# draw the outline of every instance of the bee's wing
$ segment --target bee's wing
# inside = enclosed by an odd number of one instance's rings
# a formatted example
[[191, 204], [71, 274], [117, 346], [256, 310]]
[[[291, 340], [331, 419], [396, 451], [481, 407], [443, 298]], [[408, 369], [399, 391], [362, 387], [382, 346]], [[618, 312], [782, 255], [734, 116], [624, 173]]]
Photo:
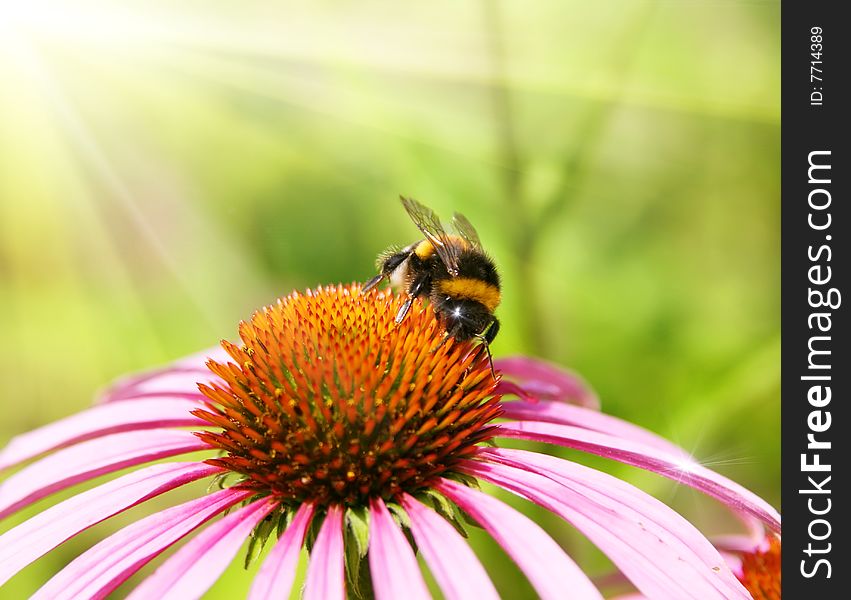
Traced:
[[481, 251], [482, 248], [480, 240], [476, 231], [472, 224], [461, 214], [456, 212], [453, 216], [452, 226], [460, 237], [466, 241], [470, 246]]
[[456, 275], [458, 270], [458, 245], [452, 243], [450, 237], [446, 232], [436, 214], [430, 209], [410, 198], [401, 197], [401, 202], [416, 226], [433, 246], [436, 252], [451, 275]]

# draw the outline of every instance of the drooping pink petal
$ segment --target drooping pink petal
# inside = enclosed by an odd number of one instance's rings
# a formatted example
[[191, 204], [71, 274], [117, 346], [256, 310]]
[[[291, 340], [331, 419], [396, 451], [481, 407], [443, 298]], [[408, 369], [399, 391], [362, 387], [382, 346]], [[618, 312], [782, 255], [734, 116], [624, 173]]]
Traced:
[[480, 600], [499, 600], [499, 596], [486, 572], [467, 543], [448, 521], [409, 495], [404, 494], [402, 504], [410, 518], [411, 530], [418, 547], [447, 600], [465, 600], [469, 598]]
[[758, 549], [765, 551], [769, 545], [767, 539], [763, 537], [756, 539], [748, 535], [724, 535], [720, 536], [713, 536], [712, 541], [714, 546], [720, 550], [728, 552], [753, 552]]
[[147, 396], [153, 394], [171, 395], [178, 397], [193, 397], [200, 396], [196, 383], [201, 382], [218, 381], [217, 377], [206, 367], [206, 361], [212, 359], [222, 363], [232, 359], [220, 345], [183, 358], [163, 367], [123, 377], [112, 383], [97, 399], [96, 403], [104, 403]]
[[470, 515], [501, 545], [526, 575], [539, 595], [546, 600], [562, 600], [565, 596], [565, 590], [570, 590], [570, 597], [579, 600], [587, 598], [601, 600], [602, 596], [585, 574], [564, 552], [551, 537], [533, 521], [502, 502], [483, 493], [447, 479], [441, 479], [436, 485], [437, 489]]
[[644, 594], [656, 598], [684, 599], [737, 598], [748, 600], [748, 594], [726, 566], [723, 559], [704, 536], [685, 519], [665, 505], [635, 487], [604, 473], [556, 457], [518, 450], [487, 449], [478, 455], [491, 463], [467, 461], [462, 468], [468, 472], [509, 490], [551, 510], [573, 524], [598, 546]]
[[188, 431], [159, 429], [155, 430], [122, 432], [87, 441], [55, 452], [17, 472], [0, 484], [0, 519], [48, 495], [78, 483], [131, 466], [168, 457], [209, 448], [207, 444]]
[[585, 451], [651, 471], [694, 488], [720, 500], [735, 510], [744, 512], [760, 520], [773, 531], [780, 533], [780, 515], [775, 509], [759, 497], [740, 485], [681, 455], [673, 455], [642, 443], [571, 426], [527, 421], [515, 423], [501, 423], [499, 429], [498, 436], [546, 442]]
[[100, 404], [118, 401], [138, 399], [148, 397], [165, 396], [189, 399], [200, 399], [204, 396], [197, 390], [197, 383], [207, 383], [220, 380], [209, 369], [205, 372], [193, 369], [179, 370], [172, 369], [131, 387], [123, 387], [109, 392], [97, 398], [95, 403]]
[[685, 457], [689, 456], [687, 452], [675, 444], [641, 427], [613, 416], [590, 409], [558, 402], [546, 401], [532, 402], [522, 401], [503, 402], [503, 418], [521, 421], [534, 421], [576, 426], [643, 443], [672, 454], [679, 454]]
[[306, 532], [314, 513], [313, 505], [304, 503], [299, 508], [290, 524], [269, 553], [253, 582], [249, 596], [249, 600], [271, 600], [289, 597], [291, 588], [295, 578], [300, 552], [305, 539]]
[[129, 402], [117, 402], [93, 407], [13, 438], [0, 453], [0, 471], [51, 450], [116, 432], [167, 427], [194, 426], [205, 426], [206, 422], [190, 414], [190, 411], [205, 406], [199, 401], [158, 397]]
[[380, 498], [373, 498], [370, 503], [369, 546], [368, 557], [374, 592], [377, 600], [394, 600], [401, 598], [416, 600], [427, 600], [431, 598], [413, 551], [404, 535], [394, 521], [388, 509]]
[[236, 488], [227, 488], [158, 512], [128, 526], [105, 539], [79, 556], [38, 590], [31, 600], [71, 600], [75, 598], [99, 599], [105, 597], [151, 560], [211, 518], [256, 493], [251, 490]]
[[20, 570], [50, 550], [89, 527], [142, 502], [192, 481], [218, 473], [222, 469], [197, 462], [156, 464], [136, 471], [82, 493], [49, 508], [1, 535], [0, 540], [0, 586]]
[[128, 599], [186, 600], [200, 598], [215, 582], [233, 559], [255, 527], [279, 504], [272, 498], [263, 498], [235, 511], [213, 524], [187, 543], [168, 559], [151, 575], [132, 591]]
[[[594, 409], [599, 409], [599, 399], [587, 383], [577, 374], [542, 360], [521, 356], [515, 356], [494, 360], [494, 367], [504, 375], [517, 380], [520, 388], [527, 394], [542, 399], [546, 399], [575, 404]], [[505, 388], [503, 392], [498, 388], [496, 393], [515, 393], [512, 389]]]
[[303, 600], [344, 600], [346, 595], [344, 572], [343, 509], [336, 505], [330, 507], [318, 534], [310, 555], [303, 595]]

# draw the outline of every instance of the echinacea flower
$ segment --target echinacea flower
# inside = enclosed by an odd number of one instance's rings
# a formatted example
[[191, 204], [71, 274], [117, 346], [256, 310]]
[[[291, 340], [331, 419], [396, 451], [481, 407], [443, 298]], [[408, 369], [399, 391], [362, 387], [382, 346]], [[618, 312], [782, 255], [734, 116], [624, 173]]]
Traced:
[[[490, 578], [464, 539], [464, 518], [485, 529], [518, 565], [542, 598], [602, 598], [590, 579], [540, 526], [513, 508], [477, 488], [478, 481], [489, 482], [551, 510], [589, 537], [645, 596], [666, 599], [751, 598], [714, 546], [694, 526], [666, 505], [629, 484], [600, 471], [543, 453], [496, 447], [498, 438], [534, 440], [575, 448], [650, 470], [703, 491], [779, 533], [779, 515], [772, 507], [746, 489], [696, 463], [681, 449], [648, 431], [594, 410], [596, 401], [579, 380], [551, 366], [522, 357], [495, 361], [502, 380], [495, 382], [482, 347], [447, 339], [431, 308], [418, 302], [400, 325], [393, 320], [403, 299], [387, 292], [360, 294], [357, 285], [290, 294], [239, 325], [240, 345], [223, 342], [221, 350], [189, 358], [161, 370], [121, 381], [94, 407], [13, 439], [0, 454], [0, 470], [45, 455], [8, 478], [0, 488], [0, 518], [59, 490], [131, 466], [136, 470], [56, 504], [0, 536], [0, 583], [68, 539], [122, 511], [192, 481], [213, 477], [222, 488], [134, 522], [82, 553], [37, 591], [34, 598], [103, 598], [164, 551], [208, 522], [131, 592], [131, 598], [195, 598], [211, 586], [250, 537], [254, 551], [278, 533], [248, 592], [251, 599], [288, 596], [302, 547], [310, 549], [303, 598], [327, 600], [355, 596], [383, 599], [431, 597], [415, 555], [419, 551], [446, 598], [498, 598]], [[202, 450], [218, 452], [210, 458], [139, 465]]]

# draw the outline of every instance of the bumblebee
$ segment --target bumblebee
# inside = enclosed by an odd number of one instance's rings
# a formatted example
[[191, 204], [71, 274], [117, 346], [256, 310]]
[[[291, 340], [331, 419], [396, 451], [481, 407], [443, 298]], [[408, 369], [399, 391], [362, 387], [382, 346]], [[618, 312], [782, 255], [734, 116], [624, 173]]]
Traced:
[[500, 301], [500, 279], [493, 261], [485, 254], [475, 229], [463, 215], [455, 213], [451, 225], [452, 233], [447, 233], [436, 214], [431, 210], [413, 199], [401, 197], [402, 205], [425, 238], [400, 249], [392, 247], [381, 254], [376, 262], [380, 273], [364, 284], [363, 292], [367, 292], [386, 279], [407, 292], [408, 298], [396, 315], [396, 323], [402, 322], [415, 299], [420, 297], [429, 299], [436, 314], [445, 327], [445, 339], [450, 336], [461, 342], [476, 338], [482, 341], [490, 359], [489, 346], [499, 331], [499, 321], [493, 314]]

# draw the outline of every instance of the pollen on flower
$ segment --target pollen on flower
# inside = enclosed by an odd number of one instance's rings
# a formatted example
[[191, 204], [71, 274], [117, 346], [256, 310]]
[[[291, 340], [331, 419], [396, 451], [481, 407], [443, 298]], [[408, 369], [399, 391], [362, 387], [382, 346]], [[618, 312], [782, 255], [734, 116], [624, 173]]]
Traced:
[[387, 499], [401, 492], [415, 492], [474, 453], [474, 446], [495, 436], [493, 421], [502, 412], [485, 353], [470, 342], [458, 343], [452, 337], [444, 341], [444, 331], [431, 308], [417, 301], [400, 325], [393, 320], [405, 298], [385, 292], [360, 293], [358, 285], [322, 288], [302, 294], [294, 293], [259, 311], [238, 327], [242, 345], [221, 342], [234, 362], [208, 362], [208, 367], [226, 383], [198, 386], [209, 400], [208, 409], [194, 411], [215, 429], [195, 433], [225, 454], [207, 461], [245, 476], [247, 483], [293, 503], [309, 501], [322, 505], [360, 503], [375, 495]]
[[781, 541], [775, 536], [770, 536], [767, 548], [759, 548], [752, 552], [744, 553], [742, 557], [741, 574], [739, 578], [755, 600], [781, 600]]

